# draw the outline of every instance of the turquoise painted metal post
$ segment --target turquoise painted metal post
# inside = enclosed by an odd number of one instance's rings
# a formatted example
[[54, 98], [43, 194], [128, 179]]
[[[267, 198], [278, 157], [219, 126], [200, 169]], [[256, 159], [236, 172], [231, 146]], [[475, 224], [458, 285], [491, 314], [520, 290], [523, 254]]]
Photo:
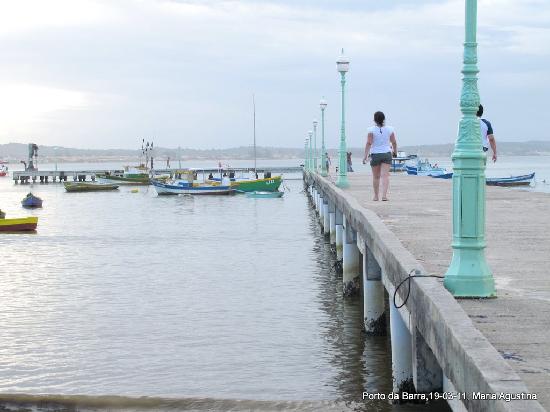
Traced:
[[309, 172], [312, 172], [313, 170], [313, 152], [312, 131], [310, 131], [308, 132], [309, 144]]
[[453, 167], [453, 255], [451, 263], [445, 275], [444, 285], [455, 297], [496, 297], [494, 279], [485, 258], [485, 170], [486, 154], [483, 153], [479, 120], [476, 116], [480, 100], [477, 84], [477, 45], [476, 41], [477, 19], [477, 0], [466, 0], [466, 39], [464, 46], [463, 82], [460, 103], [462, 114], [454, 151], [452, 155]]
[[338, 169], [338, 175], [336, 185], [341, 188], [349, 187], [349, 184], [347, 176], [347, 154], [345, 130], [345, 75], [349, 68], [349, 60], [343, 56], [343, 48], [342, 50], [342, 54], [337, 62], [337, 69], [340, 73], [341, 77], [341, 128], [340, 143], [338, 152], [339, 156]]
[[321, 116], [321, 131], [322, 135], [321, 158], [321, 175], [325, 177], [328, 175], [327, 164], [325, 141], [325, 128], [324, 113], [327, 103], [324, 98], [320, 100]]
[[308, 139], [305, 139], [304, 154], [304, 170], [306, 170], [307, 172], [308, 166]]
[[318, 159], [317, 140], [317, 127], [318, 123], [316, 119], [314, 119], [313, 121], [313, 125], [314, 145], [314, 158], [313, 167], [315, 172], [318, 172]]

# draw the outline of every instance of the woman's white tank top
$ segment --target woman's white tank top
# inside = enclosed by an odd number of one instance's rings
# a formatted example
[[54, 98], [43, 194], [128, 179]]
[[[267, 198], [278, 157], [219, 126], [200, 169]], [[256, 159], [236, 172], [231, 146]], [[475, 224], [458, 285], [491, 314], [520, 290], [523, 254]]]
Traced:
[[390, 137], [394, 130], [391, 126], [384, 126], [380, 127], [376, 126], [373, 126], [368, 129], [368, 133], [373, 133], [373, 142], [371, 148], [370, 153], [384, 153], [391, 152], [392, 150], [390, 142]]

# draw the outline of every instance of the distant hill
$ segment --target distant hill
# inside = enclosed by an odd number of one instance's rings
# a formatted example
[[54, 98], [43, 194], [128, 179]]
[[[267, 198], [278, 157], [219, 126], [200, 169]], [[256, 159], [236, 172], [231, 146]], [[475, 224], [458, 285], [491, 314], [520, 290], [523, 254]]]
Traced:
[[[42, 162], [79, 162], [86, 161], [91, 162], [136, 161], [140, 155], [141, 150], [115, 149], [80, 149], [57, 146], [39, 146], [39, 157]], [[184, 160], [226, 160], [253, 159], [253, 147], [247, 146], [235, 147], [237, 148], [219, 149], [197, 149], [183, 148], [179, 150], [175, 148], [165, 148], [159, 147], [155, 148], [155, 157], [160, 160], [169, 157], [173, 160], [180, 158]], [[515, 156], [530, 155], [550, 155], [550, 141], [507, 142], [497, 141], [498, 155], [511, 155]], [[303, 159], [304, 152], [303, 148], [257, 147], [257, 159]], [[398, 148], [411, 154], [417, 154], [421, 156], [442, 157], [447, 157], [451, 155], [455, 144], [429, 145], [405, 146]], [[9, 143], [0, 145], [0, 159], [18, 162], [27, 158], [27, 144]], [[357, 158], [362, 156], [364, 148], [349, 148]], [[328, 149], [329, 155], [333, 160], [337, 155], [337, 149]]]

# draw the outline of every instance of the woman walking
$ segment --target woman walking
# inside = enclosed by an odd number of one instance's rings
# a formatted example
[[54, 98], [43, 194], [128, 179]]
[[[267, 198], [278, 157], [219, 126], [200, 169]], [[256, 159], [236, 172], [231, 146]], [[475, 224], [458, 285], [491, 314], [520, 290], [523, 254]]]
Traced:
[[373, 201], [379, 201], [380, 181], [382, 181], [382, 201], [388, 201], [387, 193], [389, 186], [389, 173], [392, 161], [392, 153], [397, 154], [397, 145], [395, 135], [393, 128], [389, 126], [385, 126], [385, 117], [384, 113], [377, 111], [374, 115], [375, 126], [369, 128], [363, 164], [365, 164], [370, 154], [371, 159], [370, 164], [372, 169], [373, 179], [374, 196]]

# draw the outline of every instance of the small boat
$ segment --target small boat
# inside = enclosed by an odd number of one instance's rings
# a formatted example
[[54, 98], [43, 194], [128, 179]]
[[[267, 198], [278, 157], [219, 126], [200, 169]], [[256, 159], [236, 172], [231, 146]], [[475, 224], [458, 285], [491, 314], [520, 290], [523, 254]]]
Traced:
[[501, 178], [486, 178], [486, 184], [490, 186], [524, 186], [529, 185], [535, 176], [535, 172], [525, 175], [513, 176]]
[[25, 218], [15, 218], [5, 219], [7, 218], [0, 219], [0, 232], [8, 232], [31, 231], [35, 231], [37, 226], [38, 217], [27, 217]]
[[453, 172], [448, 172], [450, 173], [436, 174], [431, 174], [428, 176], [434, 177], [432, 178], [447, 179], [451, 179], [453, 175]]
[[79, 192], [102, 191], [110, 191], [118, 189], [119, 186], [114, 184], [93, 183], [85, 182], [64, 182], [64, 186], [67, 192]]
[[279, 198], [283, 196], [284, 192], [277, 191], [273, 192], [263, 191], [254, 191], [250, 192], [246, 192], [246, 197], [255, 198]]
[[23, 207], [28, 208], [41, 208], [42, 206], [42, 199], [36, 196], [34, 196], [30, 191], [26, 196], [21, 202]]
[[426, 159], [423, 161], [419, 159], [415, 165], [406, 165], [406, 170], [408, 175], [429, 176], [440, 175], [448, 173], [445, 169], [437, 166], [437, 164], [433, 165]]
[[6, 215], [5, 212], [4, 213], [1, 209], [0, 212], [0, 219], [4, 219]]
[[8, 175], [8, 167], [3, 165], [0, 168], [0, 177], [4, 177]]
[[151, 181], [158, 195], [177, 195], [181, 194], [200, 195], [228, 195], [234, 193], [234, 190], [229, 185], [225, 186], [221, 185], [217, 186], [211, 185], [198, 185], [181, 180], [172, 182], [164, 182], [152, 179]]
[[392, 162], [390, 170], [392, 172], [401, 172], [406, 171], [406, 162], [417, 158], [417, 155], [409, 155], [405, 152], [401, 151], [398, 151], [396, 156], [392, 156]]
[[105, 184], [130, 185], [149, 185], [150, 181], [149, 174], [145, 173], [130, 171], [125, 171], [123, 175], [105, 174], [101, 174], [97, 176], [99, 182]]

